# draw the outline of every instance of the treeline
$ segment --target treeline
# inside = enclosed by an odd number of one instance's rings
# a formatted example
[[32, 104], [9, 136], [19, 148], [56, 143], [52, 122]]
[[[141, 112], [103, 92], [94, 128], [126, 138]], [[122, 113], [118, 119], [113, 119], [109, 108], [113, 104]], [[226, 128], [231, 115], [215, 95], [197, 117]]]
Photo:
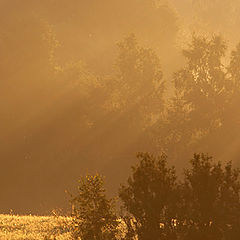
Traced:
[[[23, 170], [33, 179], [42, 179], [38, 183], [39, 190], [35, 196], [36, 200], [47, 196], [45, 188], [55, 188], [54, 182], [49, 184], [49, 180], [55, 175], [64, 188], [76, 178], [80, 169], [90, 168], [102, 170], [116, 184], [127, 175], [128, 166], [133, 163], [132, 154], [140, 149], [150, 152], [165, 152], [179, 169], [194, 152], [209, 152], [221, 160], [228, 157], [238, 164], [240, 127], [239, 129], [240, 115], [239, 107], [240, 97], [240, 44], [227, 56], [227, 43], [219, 36], [208, 37], [194, 36], [188, 48], [183, 51], [185, 62], [183, 67], [178, 71], [174, 73], [172, 81], [167, 82], [162, 71], [160, 59], [153, 49], [141, 47], [134, 35], [130, 35], [118, 44], [119, 51], [114, 70], [111, 76], [97, 76], [90, 71], [81, 63], [74, 63], [64, 66], [56, 65], [51, 75], [47, 74], [46, 82], [40, 81], [46, 77], [41, 75], [36, 84], [26, 77], [26, 83], [20, 81], [17, 86], [34, 87], [34, 91], [28, 91], [25, 97], [29, 105], [22, 113], [21, 108], [15, 110], [16, 115], [21, 114], [22, 118], [18, 123], [30, 122], [34, 123], [21, 128], [15, 127], [20, 132], [19, 136], [24, 137], [24, 141], [20, 141], [19, 153], [2, 146], [3, 159], [10, 158], [5, 164], [15, 177], [20, 173], [17, 169], [22, 165], [26, 166]], [[25, 187], [25, 179], [21, 180], [16, 185], [13, 177], [8, 179], [13, 188]], [[64, 189], [59, 189], [52, 198], [58, 203]], [[28, 190], [36, 191], [35, 183], [28, 183]], [[43, 178], [40, 172], [42, 168], [47, 169]], [[12, 102], [17, 101], [18, 97], [10, 98]], [[48, 38], [54, 39], [50, 30]], [[7, 122], [8, 114], [2, 116]], [[7, 123], [15, 122], [12, 117]], [[15, 162], [17, 158], [25, 160]], [[11, 80], [5, 83], [12, 85]], [[14, 94], [16, 86], [12, 86]], [[7, 207], [10, 201], [5, 201]], [[37, 101], [29, 101], [33, 98]], [[33, 95], [36, 89], [37, 93]]]
[[[71, 204], [73, 205], [71, 230], [73, 239], [90, 240], [136, 239], [141, 240], [223, 240], [238, 240], [240, 235], [240, 171], [232, 166], [231, 161], [224, 164], [214, 161], [213, 158], [205, 154], [195, 154], [190, 162], [190, 167], [184, 170], [182, 179], [178, 178], [174, 167], [169, 167], [167, 161], [167, 156], [163, 154], [159, 156], [155, 156], [148, 153], [139, 153], [137, 156], [138, 160], [137, 164], [132, 167], [131, 174], [126, 183], [120, 186], [118, 198], [107, 198], [105, 193], [104, 182], [104, 177], [100, 175], [87, 175], [80, 178], [77, 193], [71, 196]], [[116, 210], [116, 202], [121, 203], [121, 211]]]

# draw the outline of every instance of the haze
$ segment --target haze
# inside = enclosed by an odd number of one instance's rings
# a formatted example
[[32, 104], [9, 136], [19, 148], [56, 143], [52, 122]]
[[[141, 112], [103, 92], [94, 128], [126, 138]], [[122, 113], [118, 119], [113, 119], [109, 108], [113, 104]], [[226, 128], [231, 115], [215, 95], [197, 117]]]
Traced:
[[[0, 212], [7, 213], [12, 209], [14, 213], [25, 214], [29, 213], [44, 214], [57, 207], [65, 209], [69, 199], [64, 190], [72, 190], [79, 176], [88, 172], [99, 172], [107, 177], [109, 194], [115, 193], [120, 183], [125, 181], [131, 165], [136, 161], [136, 152], [147, 152], [158, 153], [163, 151], [168, 155], [170, 164], [183, 168], [194, 152], [207, 152], [218, 159], [233, 160], [235, 165], [239, 165], [240, 133], [239, 87], [238, 82], [240, 76], [238, 55], [240, 48], [235, 48], [240, 41], [240, 0], [162, 0], [157, 1], [145, 0], [0, 0], [0, 129], [1, 191]], [[199, 47], [208, 54], [206, 66], [210, 66], [214, 58], [214, 73], [208, 70], [204, 80], [210, 75], [212, 89], [203, 84], [197, 93], [205, 92], [205, 98], [200, 94], [187, 95], [188, 86], [180, 76], [181, 70], [197, 76], [201, 73], [190, 65], [199, 57], [191, 54]], [[194, 37], [206, 38], [201, 42], [195, 41], [192, 47], [193, 51], [183, 54], [181, 50], [190, 48]], [[184, 105], [188, 100], [195, 106], [191, 115]], [[181, 99], [177, 98], [184, 92]], [[176, 88], [181, 85], [181, 91]]]

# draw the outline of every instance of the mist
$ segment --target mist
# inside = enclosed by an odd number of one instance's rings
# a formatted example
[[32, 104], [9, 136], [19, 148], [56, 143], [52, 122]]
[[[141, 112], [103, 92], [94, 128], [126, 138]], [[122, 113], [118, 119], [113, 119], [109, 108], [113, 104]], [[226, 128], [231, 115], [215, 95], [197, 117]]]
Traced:
[[66, 209], [68, 197], [64, 190], [73, 190], [80, 174], [100, 172], [108, 179], [107, 189], [110, 195], [115, 193], [120, 183], [125, 181], [131, 165], [136, 162], [136, 152], [166, 153], [170, 162], [180, 168], [184, 167], [194, 152], [206, 152], [221, 160], [233, 160], [235, 165], [239, 166], [239, 155], [240, 113], [238, 105], [240, 98], [239, 49], [240, 35], [238, 29], [240, 18], [240, 1], [215, 0], [210, 2], [202, 0], [162, 0], [157, 1], [143, 0], [44, 0], [40, 1], [22, 0], [0, 0], [0, 120], [1, 200], [0, 211], [7, 214], [11, 209], [18, 214], [48, 214], [54, 207]]

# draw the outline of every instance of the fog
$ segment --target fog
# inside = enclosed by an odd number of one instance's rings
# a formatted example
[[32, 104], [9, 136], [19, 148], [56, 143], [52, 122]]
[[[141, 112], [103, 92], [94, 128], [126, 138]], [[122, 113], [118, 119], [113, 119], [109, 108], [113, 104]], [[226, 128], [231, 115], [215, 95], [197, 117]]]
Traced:
[[240, 129], [240, 112], [238, 104], [240, 99], [240, 46], [240, 34], [238, 30], [240, 18], [240, 0], [215, 0], [209, 1], [201, 0], [120, 0], [0, 0], [0, 122], [1, 198], [0, 211], [8, 214], [11, 208], [15, 214], [47, 214], [54, 208], [67, 209], [68, 197], [64, 190], [74, 191], [78, 177], [82, 174], [100, 172], [107, 177], [107, 187], [109, 194], [115, 194], [120, 183], [125, 181], [131, 165], [136, 163], [136, 152], [167, 153], [170, 164], [174, 164], [180, 169], [185, 166], [194, 152], [206, 152], [221, 160], [233, 160], [234, 164], [239, 165]]

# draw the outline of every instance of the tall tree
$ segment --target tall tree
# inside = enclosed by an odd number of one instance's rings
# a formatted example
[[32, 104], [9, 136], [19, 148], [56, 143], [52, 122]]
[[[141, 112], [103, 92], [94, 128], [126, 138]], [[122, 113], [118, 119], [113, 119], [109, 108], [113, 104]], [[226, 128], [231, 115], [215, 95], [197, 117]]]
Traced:
[[232, 229], [230, 232], [231, 236], [237, 235], [236, 226], [239, 226], [240, 215], [240, 194], [239, 169], [234, 169], [231, 162], [227, 163], [224, 167], [220, 162], [214, 163], [212, 158], [207, 155], [201, 154], [195, 154], [193, 159], [191, 161], [191, 168], [185, 171], [184, 175], [183, 192], [183, 220], [187, 226], [192, 226], [189, 230], [187, 234], [190, 238], [191, 234], [196, 237], [200, 236], [205, 239], [222, 239], [223, 234], [226, 238], [229, 234], [228, 229], [230, 225]]
[[116, 63], [116, 68], [117, 74], [114, 78], [114, 85], [112, 89], [109, 89], [111, 92], [110, 102], [115, 109], [117, 108], [120, 112], [124, 112], [133, 115], [135, 122], [141, 122], [143, 128], [145, 124], [151, 124], [152, 118], [158, 116], [163, 109], [164, 103], [163, 99], [164, 87], [163, 76], [159, 59], [152, 49], [141, 47], [138, 43], [136, 37], [132, 34], [118, 44], [119, 50], [119, 54]]
[[207, 152], [211, 150], [208, 148], [214, 144], [205, 144], [210, 136], [222, 126], [225, 112], [228, 105], [230, 92], [229, 87], [229, 81], [226, 75], [226, 69], [223, 64], [223, 60], [226, 50], [226, 45], [220, 36], [214, 36], [210, 39], [203, 37], [193, 36], [192, 42], [188, 49], [184, 50], [183, 54], [186, 60], [186, 66], [174, 74], [173, 81], [175, 88], [175, 92], [174, 97], [170, 100], [167, 108], [165, 122], [161, 122], [155, 126], [159, 129], [157, 138], [161, 147], [171, 156], [175, 155], [175, 158], [181, 158], [180, 155], [186, 158], [185, 154], [188, 153], [192, 154], [198, 151], [203, 150]]
[[[119, 196], [123, 202], [124, 207], [136, 221], [135, 228], [136, 226], [136, 232], [139, 240], [161, 239], [162, 236], [167, 233], [171, 235], [171, 230], [173, 227], [172, 220], [176, 218], [176, 203], [178, 199], [178, 187], [176, 181], [175, 169], [167, 167], [166, 156], [155, 157], [147, 153], [140, 153], [138, 156], [139, 162], [136, 166], [132, 167], [132, 175], [128, 178], [127, 185], [122, 185], [119, 191]], [[159, 226], [164, 224], [164, 230]]]

